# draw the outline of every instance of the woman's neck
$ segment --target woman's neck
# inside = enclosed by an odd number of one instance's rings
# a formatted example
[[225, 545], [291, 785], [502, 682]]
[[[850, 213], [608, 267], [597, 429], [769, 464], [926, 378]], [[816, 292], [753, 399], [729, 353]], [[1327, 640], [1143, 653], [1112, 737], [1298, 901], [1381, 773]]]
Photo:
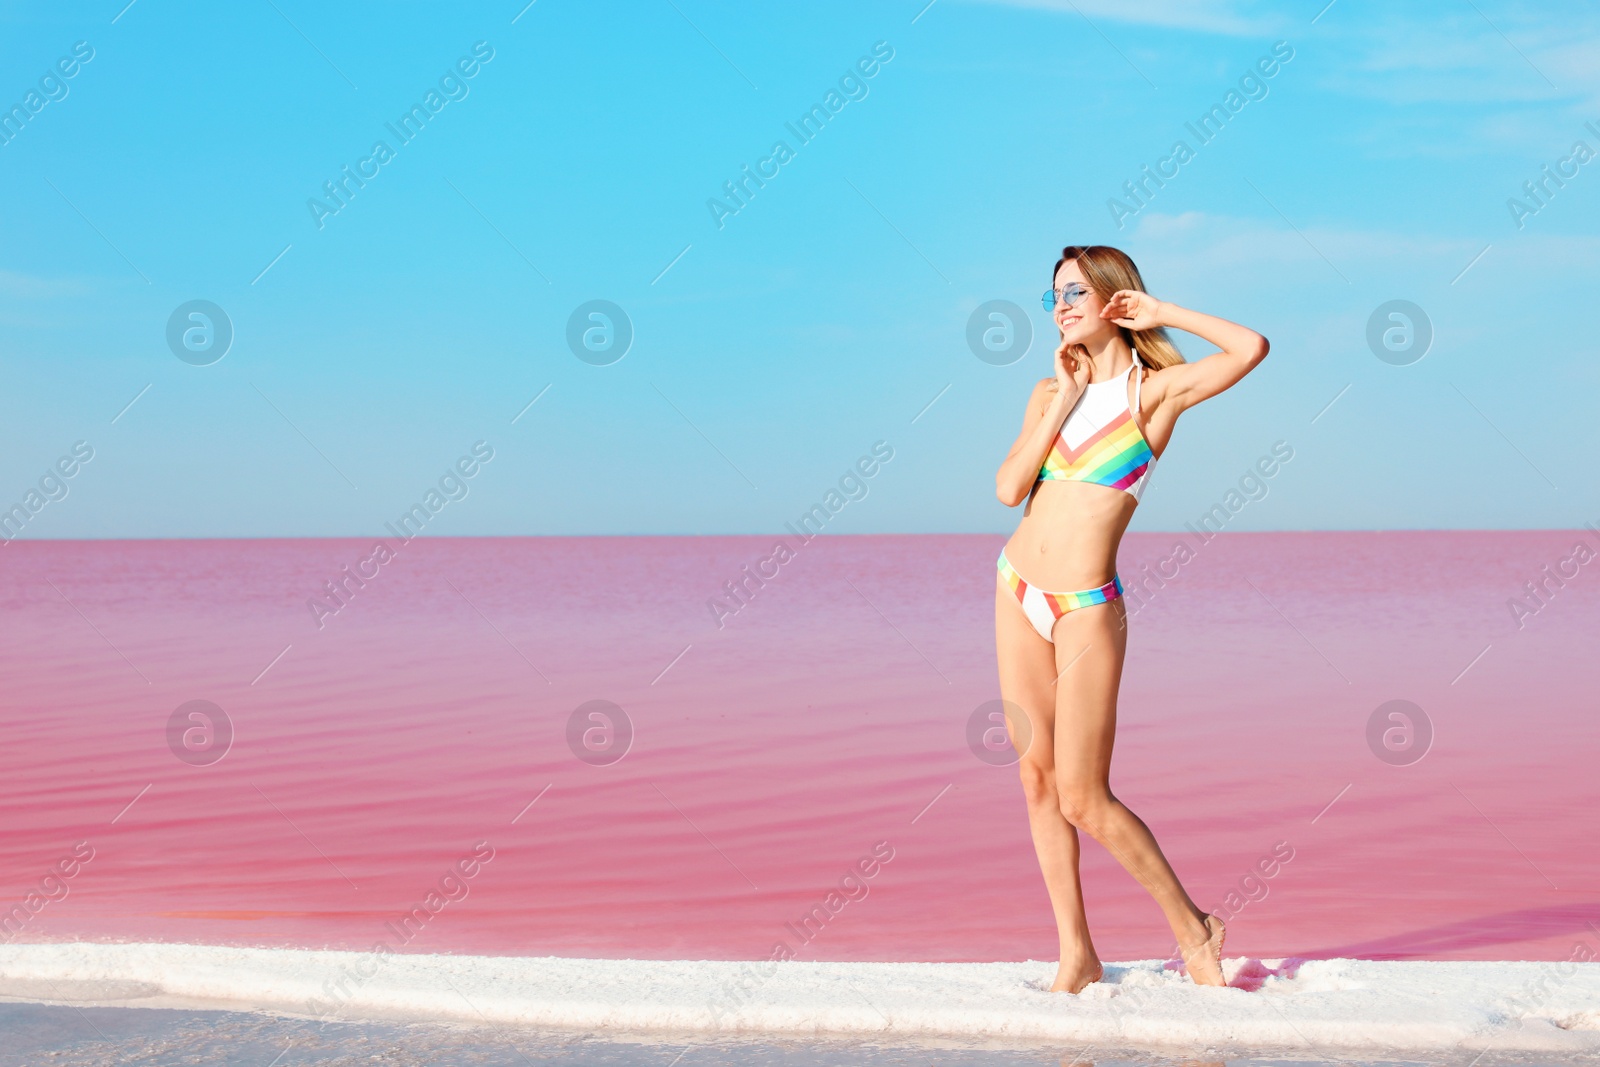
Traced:
[[1096, 340], [1082, 343], [1082, 347], [1086, 350], [1092, 370], [1091, 382], [1100, 382], [1109, 380], [1124, 372], [1133, 362], [1132, 349], [1118, 332]]

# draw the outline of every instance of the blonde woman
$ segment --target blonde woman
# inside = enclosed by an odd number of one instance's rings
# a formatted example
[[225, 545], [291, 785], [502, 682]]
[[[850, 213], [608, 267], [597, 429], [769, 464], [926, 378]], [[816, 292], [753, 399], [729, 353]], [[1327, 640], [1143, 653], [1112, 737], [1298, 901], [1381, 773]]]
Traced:
[[[1268, 354], [1268, 340], [1243, 326], [1150, 296], [1133, 261], [1117, 248], [1069, 245], [1057, 261], [1045, 301], [1061, 334], [1052, 376], [1034, 386], [1019, 434], [996, 475], [997, 496], [1009, 507], [1026, 503], [1023, 518], [998, 559], [996, 637], [1001, 694], [1008, 711], [1034, 843], [1054, 913], [1060, 939], [1060, 964], [1051, 990], [1076, 993], [1104, 975], [1087, 924], [1079, 877], [1079, 829], [1105, 846], [1162, 907], [1191, 979], [1202, 985], [1225, 985], [1221, 964], [1223, 920], [1201, 910], [1187, 894], [1147, 826], [1110, 791], [1117, 699], [1126, 645], [1126, 611], [1116, 567], [1118, 545], [1181, 413], [1238, 382]], [[1167, 327], [1188, 331], [1221, 350], [1188, 364], [1166, 335]]]

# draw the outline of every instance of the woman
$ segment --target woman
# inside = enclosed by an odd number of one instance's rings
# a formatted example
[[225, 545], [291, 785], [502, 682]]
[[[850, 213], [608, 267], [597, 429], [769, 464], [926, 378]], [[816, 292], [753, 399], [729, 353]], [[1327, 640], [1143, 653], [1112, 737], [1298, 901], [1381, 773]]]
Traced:
[[[1237, 383], [1268, 354], [1268, 340], [1243, 326], [1156, 299], [1146, 292], [1136, 266], [1123, 252], [1103, 245], [1064, 248], [1045, 300], [1063, 337], [1054, 358], [1054, 374], [1034, 387], [1020, 433], [997, 473], [997, 495], [1008, 507], [1028, 502], [1021, 522], [997, 561], [996, 632], [1001, 692], [1021, 759], [1020, 770], [1034, 843], [1058, 926], [1061, 964], [1051, 990], [1076, 993], [1104, 975], [1087, 924], [1079, 882], [1079, 828], [1107, 848], [1156, 900], [1165, 914], [1191, 977], [1197, 984], [1222, 985], [1222, 919], [1202, 911], [1186, 893], [1147, 826], [1112, 794], [1109, 783], [1118, 691], [1126, 644], [1126, 612], [1115, 562], [1120, 541], [1181, 412]], [[1188, 364], [1165, 334], [1168, 326], [1195, 334], [1222, 350]]]

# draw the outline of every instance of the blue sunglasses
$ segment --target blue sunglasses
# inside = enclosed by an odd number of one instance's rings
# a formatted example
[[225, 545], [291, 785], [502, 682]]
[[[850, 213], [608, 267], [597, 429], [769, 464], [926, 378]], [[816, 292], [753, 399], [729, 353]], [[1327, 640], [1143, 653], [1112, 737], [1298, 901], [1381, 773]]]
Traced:
[[1047, 290], [1042, 297], [1042, 304], [1045, 310], [1052, 311], [1056, 309], [1058, 298], [1061, 306], [1069, 309], [1074, 307], [1082, 301], [1092, 290], [1075, 281], [1060, 290], [1055, 289]]

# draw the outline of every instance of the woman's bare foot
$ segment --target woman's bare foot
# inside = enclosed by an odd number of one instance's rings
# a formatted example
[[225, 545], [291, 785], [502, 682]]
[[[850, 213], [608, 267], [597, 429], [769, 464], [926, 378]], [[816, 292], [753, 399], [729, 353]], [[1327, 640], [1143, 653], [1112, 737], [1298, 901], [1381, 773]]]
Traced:
[[1052, 992], [1066, 992], [1077, 994], [1088, 985], [1098, 981], [1103, 977], [1103, 967], [1098, 959], [1092, 958], [1080, 961], [1070, 959], [1064, 956], [1060, 963], [1055, 981], [1050, 988]]
[[1225, 936], [1224, 922], [1214, 914], [1207, 914], [1204, 921], [1209, 936], [1206, 941], [1186, 947], [1180, 945], [1180, 950], [1190, 977], [1197, 985], [1226, 986], [1226, 981], [1221, 967], [1222, 947]]

